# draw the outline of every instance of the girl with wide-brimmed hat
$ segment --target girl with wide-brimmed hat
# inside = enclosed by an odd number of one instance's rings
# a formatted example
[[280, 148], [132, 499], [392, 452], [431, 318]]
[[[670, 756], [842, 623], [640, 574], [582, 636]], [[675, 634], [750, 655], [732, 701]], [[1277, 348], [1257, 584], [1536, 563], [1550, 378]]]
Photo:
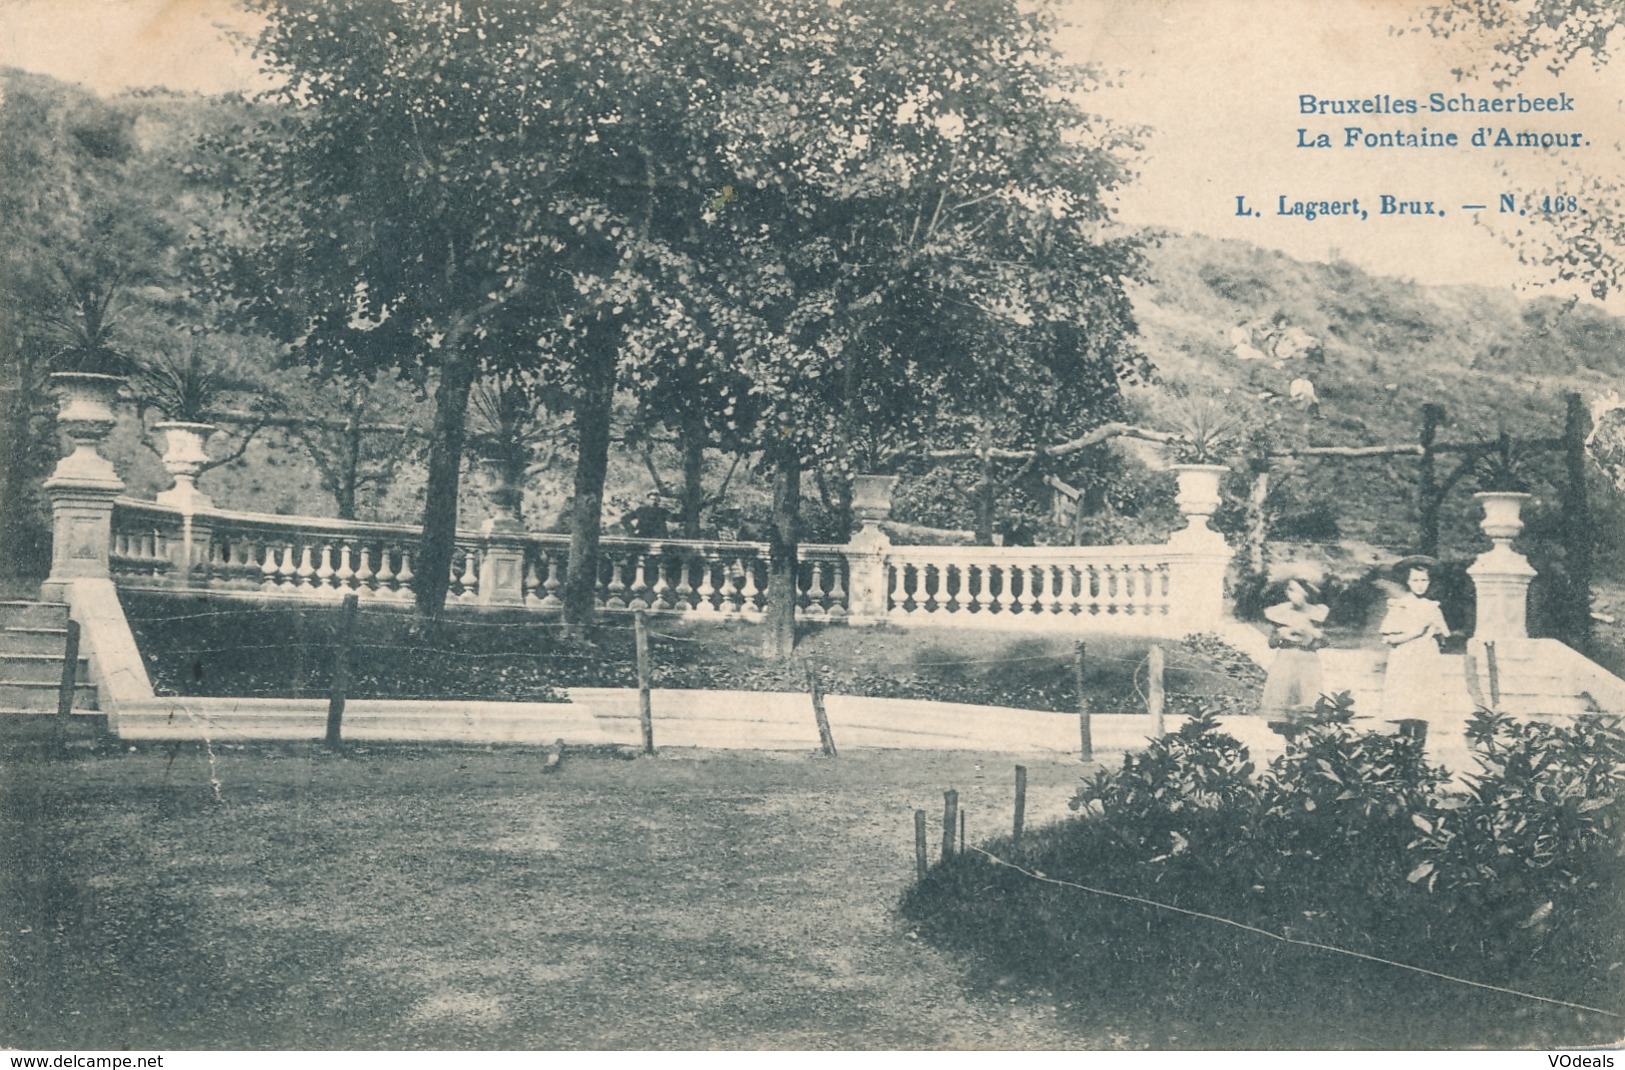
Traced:
[[1389, 649], [1383, 689], [1383, 714], [1386, 719], [1424, 718], [1440, 709], [1445, 672], [1439, 643], [1451, 634], [1438, 602], [1427, 597], [1438, 562], [1430, 557], [1418, 555], [1400, 559], [1392, 568], [1394, 576], [1407, 588], [1390, 600], [1379, 630]]
[[1323, 676], [1318, 650], [1326, 645], [1322, 627], [1328, 615], [1328, 607], [1318, 603], [1318, 587], [1306, 579], [1290, 578], [1283, 582], [1285, 601], [1264, 609], [1264, 616], [1277, 626], [1270, 639], [1277, 652], [1270, 668], [1261, 699], [1260, 715], [1276, 720], [1296, 720], [1314, 706], [1322, 692]]

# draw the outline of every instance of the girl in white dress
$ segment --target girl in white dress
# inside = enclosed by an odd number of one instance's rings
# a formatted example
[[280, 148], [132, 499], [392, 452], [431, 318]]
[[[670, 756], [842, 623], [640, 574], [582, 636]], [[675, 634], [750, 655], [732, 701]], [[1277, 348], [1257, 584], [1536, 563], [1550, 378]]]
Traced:
[[1391, 599], [1380, 627], [1382, 638], [1389, 648], [1383, 691], [1383, 715], [1385, 719], [1426, 718], [1440, 710], [1444, 695], [1445, 665], [1438, 644], [1450, 634], [1438, 602], [1424, 597], [1431, 585], [1431, 561], [1424, 559], [1408, 559], [1399, 563], [1408, 567], [1406, 579], [1407, 591]]

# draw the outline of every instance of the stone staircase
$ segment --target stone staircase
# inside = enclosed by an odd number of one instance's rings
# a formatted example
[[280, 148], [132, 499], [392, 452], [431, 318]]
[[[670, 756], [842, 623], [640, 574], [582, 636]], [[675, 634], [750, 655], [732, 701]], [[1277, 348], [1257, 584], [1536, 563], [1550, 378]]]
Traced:
[[[9, 720], [56, 715], [59, 706], [69, 634], [68, 606], [57, 603], [12, 601], [0, 603], [0, 717]], [[77, 715], [98, 716], [97, 689], [90, 681], [88, 660], [80, 655], [75, 671], [72, 712]]]

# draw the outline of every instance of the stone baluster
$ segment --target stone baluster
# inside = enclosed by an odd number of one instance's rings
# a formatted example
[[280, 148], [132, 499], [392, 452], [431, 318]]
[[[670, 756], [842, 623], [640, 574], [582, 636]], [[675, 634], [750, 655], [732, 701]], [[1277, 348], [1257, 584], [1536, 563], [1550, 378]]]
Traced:
[[627, 608], [626, 594], [627, 588], [623, 579], [623, 569], [626, 561], [612, 553], [605, 553], [605, 560], [609, 568], [609, 579], [605, 591], [604, 608], [610, 610], [621, 610]]
[[316, 587], [323, 590], [331, 587], [335, 571], [332, 560], [332, 548], [329, 543], [323, 542], [320, 548], [320, 562], [315, 572]]
[[378, 566], [375, 572], [374, 581], [380, 597], [391, 598], [397, 593], [397, 579], [392, 567], [392, 547], [387, 543], [381, 543], [379, 549], [379, 555]]
[[[674, 591], [675, 607], [680, 613], [695, 610], [698, 597], [696, 590], [690, 581], [695, 559], [683, 554], [677, 558], [676, 565], [678, 582]], [[702, 568], [706, 565], [703, 553], [697, 560]]]
[[[656, 576], [652, 599], [653, 608], [662, 611], [680, 608], [687, 609], [686, 605], [678, 606], [673, 586], [670, 581], [670, 564], [663, 552], [652, 557]], [[682, 558], [678, 557], [674, 561], [681, 569]]]
[[759, 612], [765, 599], [764, 586], [758, 581], [758, 567], [765, 567], [765, 561], [753, 555], [748, 555], [741, 558], [742, 581], [741, 602], [740, 608], [743, 613], [751, 614]]
[[830, 579], [828, 590], [828, 616], [832, 619], [845, 619], [849, 614], [843, 582], [843, 574], [842, 562], [838, 560], [827, 561]]
[[726, 597], [718, 598], [720, 592], [713, 579], [719, 563], [707, 553], [699, 559], [700, 583], [696, 593], [697, 600], [695, 608], [698, 613], [717, 613], [724, 612], [723, 606], [726, 602]]
[[352, 563], [352, 544], [348, 539], [339, 544], [339, 564], [334, 573], [335, 588], [342, 592], [350, 592], [355, 575]]
[[541, 582], [542, 599], [540, 605], [545, 610], [555, 610], [560, 608], [562, 604], [557, 592], [562, 584], [553, 551], [549, 548], [543, 548], [541, 552], [542, 569], [544, 573]]
[[720, 581], [718, 587], [720, 612], [726, 615], [734, 615], [740, 612], [743, 600], [740, 596], [740, 583], [743, 573], [737, 557], [727, 557], [720, 560]]
[[410, 563], [410, 549], [402, 548], [401, 553], [401, 565], [396, 574], [396, 581], [399, 590], [409, 601], [412, 593], [412, 582], [414, 578]]
[[309, 588], [315, 586], [315, 568], [312, 562], [312, 548], [308, 540], [300, 547], [299, 562], [295, 570], [293, 580], [294, 585], [301, 589]]
[[635, 551], [629, 556], [629, 564], [632, 565], [633, 577], [628, 592], [627, 608], [631, 610], [646, 610], [650, 608], [650, 601], [648, 596], [650, 589], [647, 579], [647, 566], [650, 554], [645, 552]]
[[829, 607], [826, 601], [825, 590], [827, 564], [823, 559], [808, 562], [807, 612], [810, 617], [823, 618], [827, 616]]
[[294, 544], [288, 543], [279, 548], [276, 570], [273, 579], [278, 590], [292, 586], [297, 572], [296, 557], [296, 548]]
[[478, 593], [479, 573], [478, 575], [479, 559], [477, 550], [467, 547], [459, 547], [462, 563], [462, 570], [457, 579], [459, 589], [458, 598], [463, 601], [473, 601], [479, 597]]
[[371, 546], [364, 544], [358, 544], [358, 561], [356, 569], [355, 584], [356, 590], [362, 593], [371, 593], [375, 587], [376, 575], [371, 559]]
[[262, 589], [268, 591], [273, 590], [277, 587], [280, 563], [278, 549], [275, 545], [267, 543], [263, 546], [264, 554], [263, 559], [260, 563], [260, 585]]

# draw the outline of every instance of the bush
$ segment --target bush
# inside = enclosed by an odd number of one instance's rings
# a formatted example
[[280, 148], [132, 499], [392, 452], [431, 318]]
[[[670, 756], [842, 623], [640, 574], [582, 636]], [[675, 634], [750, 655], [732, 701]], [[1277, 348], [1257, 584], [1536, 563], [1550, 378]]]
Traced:
[[[1281, 1035], [1312, 1046], [1580, 1045], [1613, 1039], [1617, 1020], [1425, 976], [1387, 963], [1406, 963], [1475, 982], [1625, 1012], [1625, 941], [1617, 907], [1625, 887], [1620, 831], [1625, 815], [1625, 734], [1616, 718], [1588, 717], [1575, 724], [1519, 723], [1482, 711], [1469, 735], [1481, 770], [1466, 789], [1451, 787], [1444, 770], [1428, 763], [1417, 740], [1357, 729], [1348, 696], [1321, 702], [1310, 721], [1292, 730], [1285, 753], [1257, 776], [1246, 748], [1203, 715], [1085, 782], [1072, 802], [1083, 817], [1036, 830], [1021, 845], [995, 844], [1020, 870], [969, 857], [936, 869], [905, 898], [903, 909], [934, 939], [971, 948], [999, 970], [1058, 987], [1106, 1021], [1133, 1020], [1162, 1046], [1276, 1046]], [[1350, 950], [1366, 959], [1326, 953], [1326, 947]], [[1103, 897], [1056, 881], [1113, 893]]]

